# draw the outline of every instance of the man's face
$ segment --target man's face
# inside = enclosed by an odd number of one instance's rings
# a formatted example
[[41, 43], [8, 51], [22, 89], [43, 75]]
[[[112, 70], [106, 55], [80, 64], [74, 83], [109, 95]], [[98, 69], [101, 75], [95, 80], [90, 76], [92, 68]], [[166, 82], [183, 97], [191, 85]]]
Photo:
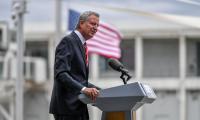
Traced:
[[99, 18], [97, 16], [93, 15], [89, 16], [89, 17], [87, 21], [83, 22], [80, 23], [80, 31], [85, 39], [87, 40], [93, 37], [97, 31], [97, 29], [99, 25]]

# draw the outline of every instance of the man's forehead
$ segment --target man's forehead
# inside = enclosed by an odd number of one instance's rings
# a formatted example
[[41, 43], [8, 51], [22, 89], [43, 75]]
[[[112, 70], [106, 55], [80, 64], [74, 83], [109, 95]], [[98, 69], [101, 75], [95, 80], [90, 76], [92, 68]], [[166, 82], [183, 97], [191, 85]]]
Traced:
[[99, 17], [95, 16], [96, 15], [92, 15], [88, 17], [88, 20], [93, 20], [91, 21], [95, 20], [99, 20]]

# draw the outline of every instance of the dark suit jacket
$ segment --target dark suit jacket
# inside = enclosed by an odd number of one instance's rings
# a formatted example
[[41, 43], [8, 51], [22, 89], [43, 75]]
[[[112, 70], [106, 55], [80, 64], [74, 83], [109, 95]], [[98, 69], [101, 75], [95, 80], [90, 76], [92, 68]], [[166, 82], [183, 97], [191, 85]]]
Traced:
[[79, 38], [74, 31], [72, 33], [62, 39], [60, 43], [58, 45], [56, 49], [55, 55], [54, 74], [54, 83], [51, 100], [50, 105], [50, 113], [60, 115], [77, 115], [82, 113], [87, 112], [87, 106], [80, 101], [79, 102], [78, 95], [79, 95], [81, 90], [84, 86], [87, 87], [96, 87], [88, 82], [88, 67], [86, 66], [85, 55], [84, 49], [82, 43]]

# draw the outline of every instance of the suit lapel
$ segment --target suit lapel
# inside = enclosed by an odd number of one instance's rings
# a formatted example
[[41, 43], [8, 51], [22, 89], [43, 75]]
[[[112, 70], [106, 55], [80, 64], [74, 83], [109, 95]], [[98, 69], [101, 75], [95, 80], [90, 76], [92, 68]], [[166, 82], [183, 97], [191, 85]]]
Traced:
[[80, 39], [79, 38], [76, 34], [77, 33], [72, 32], [73, 37], [74, 35], [75, 40], [78, 45], [79, 48], [81, 52], [81, 54], [85, 64], [86, 64], [85, 54], [83, 46]]
[[[85, 68], [87, 73], [88, 73], [88, 66], [86, 64], [86, 58], [85, 51], [83, 47], [82, 43], [80, 39], [76, 34], [75, 32], [70, 33], [73, 35], [76, 42], [77, 43], [81, 53], [83, 60], [85, 64]], [[88, 74], [85, 75], [88, 76]]]

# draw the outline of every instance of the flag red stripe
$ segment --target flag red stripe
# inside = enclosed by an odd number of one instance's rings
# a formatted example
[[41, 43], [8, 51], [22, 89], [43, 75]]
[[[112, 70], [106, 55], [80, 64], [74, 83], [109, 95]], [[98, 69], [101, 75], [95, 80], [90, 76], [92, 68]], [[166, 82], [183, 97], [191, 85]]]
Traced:
[[118, 57], [111, 55], [109, 55], [105, 53], [95, 52], [97, 51], [93, 51], [88, 54], [90, 54], [95, 53], [93, 54], [98, 54], [102, 56], [105, 56], [107, 58], [112, 58], [119, 59], [121, 57], [117, 56]]
[[111, 36], [107, 36], [103, 34], [102, 34], [99, 32], [97, 32], [93, 38], [96, 37], [98, 37], [104, 40], [104, 39], [109, 41], [110, 42], [118, 42], [119, 44], [120, 40], [121, 39], [110, 37]]
[[92, 42], [97, 42], [103, 45], [109, 46], [112, 47], [118, 47], [119, 43], [114, 42], [110, 42], [96, 37], [92, 38], [91, 40], [87, 41], [88, 44]]
[[98, 26], [100, 26], [109, 30], [110, 31], [111, 31], [117, 35], [119, 39], [120, 37], [121, 39], [121, 36], [118, 31], [118, 30], [113, 28], [113, 27], [110, 26], [108, 27], [109, 26], [102, 23]]
[[[101, 49], [96, 47], [95, 48], [91, 48], [90, 46], [90, 50], [88, 47], [89, 53], [95, 53], [93, 52], [104, 55], [112, 56], [116, 58], [120, 58], [120, 54], [115, 52], [112, 52], [104, 50]], [[92, 49], [92, 50], [91, 51], [91, 49]]]
[[106, 28], [102, 27], [100, 27], [97, 29], [101, 32], [107, 33], [107, 34], [112, 36], [113, 37], [120, 39], [118, 38], [122, 38], [120, 37], [115, 33], [111, 31]]
[[109, 51], [119, 53], [120, 51], [120, 49], [118, 48], [109, 47], [105, 46], [107, 47], [100, 45], [99, 44], [94, 42], [95, 43], [87, 44], [91, 51], [92, 49], [90, 48], [98, 48], [111, 52]]
[[109, 32], [101, 29], [100, 27], [98, 30], [99, 33], [105, 35], [105, 36], [117, 39], [119, 39], [121, 38], [116, 35], [113, 35], [113, 32]]
[[93, 38], [87, 41], [88, 49], [89, 53], [96, 53], [104, 56], [107, 57], [117, 58], [117, 59], [121, 57], [121, 51], [119, 45], [120, 45], [121, 37], [120, 33], [113, 27], [107, 24], [102, 24], [100, 21], [100, 27], [99, 25], [98, 30], [97, 32]]

